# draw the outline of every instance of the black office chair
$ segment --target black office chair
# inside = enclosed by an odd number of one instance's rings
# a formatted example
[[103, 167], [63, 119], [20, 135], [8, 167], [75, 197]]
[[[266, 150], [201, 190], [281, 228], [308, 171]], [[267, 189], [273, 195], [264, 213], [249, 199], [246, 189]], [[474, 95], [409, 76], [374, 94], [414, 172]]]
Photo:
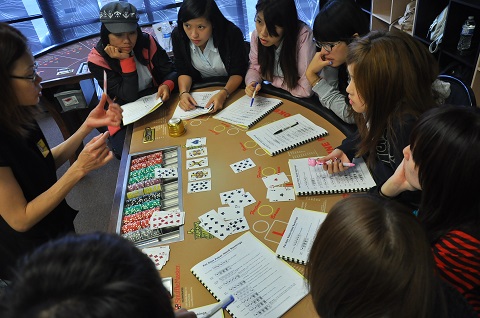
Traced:
[[438, 76], [439, 80], [450, 83], [451, 87], [451, 92], [449, 97], [445, 100], [445, 104], [457, 105], [470, 106], [476, 106], [476, 100], [475, 95], [471, 87], [467, 85], [460, 79], [450, 75], [442, 74]]

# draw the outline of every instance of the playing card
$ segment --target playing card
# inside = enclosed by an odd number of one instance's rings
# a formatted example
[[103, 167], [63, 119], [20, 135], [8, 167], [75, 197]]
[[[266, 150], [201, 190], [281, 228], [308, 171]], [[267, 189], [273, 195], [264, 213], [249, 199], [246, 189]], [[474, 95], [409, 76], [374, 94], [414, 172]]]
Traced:
[[193, 170], [188, 172], [188, 180], [191, 181], [195, 181], [207, 179], [211, 178], [211, 169], [209, 168], [204, 168], [206, 169]]
[[156, 168], [155, 171], [155, 178], [174, 178], [178, 177], [178, 172], [177, 168]]
[[238, 188], [240, 189], [236, 189], [227, 191], [220, 193], [220, 199], [222, 204], [227, 204], [228, 201], [236, 194], [243, 194], [245, 193], [243, 188]]
[[146, 254], [155, 264], [157, 270], [161, 270], [166, 263], [169, 259], [169, 254], [170, 250], [169, 246], [158, 246], [156, 247], [146, 248], [142, 249], [142, 252]]
[[186, 143], [186, 147], [187, 149], [192, 148], [196, 148], [204, 146], [206, 146], [206, 137], [196, 137], [198, 138], [193, 138], [187, 139]]
[[207, 180], [197, 181], [193, 182], [189, 182], [188, 185], [187, 193], [193, 193], [206, 191], [210, 191], [211, 189], [211, 180], [209, 179]]
[[231, 220], [239, 218], [244, 216], [244, 211], [243, 207], [238, 207], [238, 208], [228, 206], [230, 207], [219, 207], [218, 210], [218, 214], [225, 220]]
[[280, 172], [282, 173], [279, 173], [268, 176], [263, 177], [262, 180], [267, 188], [274, 187], [285, 183], [289, 181], [285, 173], [284, 172]]
[[207, 151], [207, 147], [200, 147], [202, 148], [198, 148], [188, 149], [186, 151], [186, 158], [189, 159], [197, 157], [205, 156], [208, 154]]
[[249, 230], [249, 226], [247, 221], [245, 217], [241, 217], [236, 219], [235, 219], [228, 222], [228, 226], [230, 227], [230, 234], [235, 234], [240, 232], [247, 231]]
[[247, 192], [243, 194], [235, 194], [226, 202], [229, 206], [234, 207], [244, 207], [252, 204], [256, 202], [256, 201], [252, 195], [248, 192]]
[[238, 173], [254, 167], [256, 166], [252, 159], [248, 158], [232, 164], [230, 166], [235, 173]]
[[227, 223], [217, 214], [215, 210], [211, 210], [198, 217], [200, 221], [200, 226], [205, 230], [219, 239], [223, 240], [230, 234], [231, 230]]
[[172, 211], [155, 211], [150, 218], [150, 228], [152, 229], [184, 225], [184, 217], [185, 213], [178, 210]]
[[275, 187], [273, 188], [269, 188], [267, 191], [267, 198], [271, 201], [269, 202], [290, 201], [294, 201], [295, 199], [294, 187]]
[[209, 166], [208, 165], [208, 157], [204, 157], [200, 158], [190, 159], [186, 161], [186, 167], [188, 170], [191, 169], [195, 169], [205, 167]]

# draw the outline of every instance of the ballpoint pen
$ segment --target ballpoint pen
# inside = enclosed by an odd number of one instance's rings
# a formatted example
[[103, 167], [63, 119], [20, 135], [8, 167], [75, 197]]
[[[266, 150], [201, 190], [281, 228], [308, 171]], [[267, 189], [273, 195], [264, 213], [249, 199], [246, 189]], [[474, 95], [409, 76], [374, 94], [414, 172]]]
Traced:
[[208, 318], [212, 317], [215, 313], [222, 309], [224, 309], [230, 304], [234, 301], [234, 297], [231, 295], [229, 296], [218, 303], [208, 312], [202, 317], [204, 318]]
[[[320, 162], [320, 158], [308, 158], [308, 165], [311, 166], [327, 164], [331, 164], [332, 162], [332, 160], [329, 160], [324, 163]], [[353, 167], [356, 165], [353, 163], [342, 163], [342, 166], [347, 167]]]
[[252, 106], [255, 98], [256, 92], [256, 88], [258, 84], [258, 82], [256, 82], [254, 86], [254, 90], [251, 101], [250, 106], [251, 108]]
[[297, 125], [298, 125], [298, 122], [297, 122], [292, 125], [281, 129], [273, 133], [275, 135], [280, 133]]

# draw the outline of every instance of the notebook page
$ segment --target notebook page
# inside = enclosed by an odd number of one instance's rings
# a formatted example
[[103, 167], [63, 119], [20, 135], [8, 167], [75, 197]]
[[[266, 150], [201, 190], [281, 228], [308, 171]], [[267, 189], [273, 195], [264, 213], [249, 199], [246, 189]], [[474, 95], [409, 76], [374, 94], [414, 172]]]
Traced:
[[177, 104], [176, 108], [171, 118], [179, 118], [183, 120], [191, 119], [202, 115], [207, 114], [210, 112], [208, 108], [207, 102], [209, 101], [212, 96], [219, 92], [219, 89], [211, 92], [193, 92], [190, 94], [196, 101], [198, 106], [202, 106], [204, 108], [196, 108], [192, 110], [186, 111], [181, 108], [179, 104]]
[[213, 118], [246, 128], [248, 128], [252, 126], [277, 107], [282, 104], [281, 100], [273, 98], [269, 98], [261, 96], [256, 96], [252, 107], [250, 107], [251, 97], [244, 95], [213, 117]]
[[163, 102], [161, 98], [156, 99], [157, 91], [151, 95], [144, 96], [133, 102], [122, 105], [121, 107], [123, 110], [123, 124], [126, 125], [134, 122], [145, 116], [163, 104]]
[[247, 135], [249, 136], [271, 156], [326, 135], [328, 132], [321, 127], [316, 125], [301, 114], [297, 114], [268, 124], [250, 131], [247, 131]]
[[294, 208], [286, 229], [278, 246], [276, 252], [278, 256], [286, 260], [302, 264], [306, 264], [308, 257], [318, 229], [325, 219], [327, 215], [327, 213], [308, 210], [299, 208]]
[[355, 167], [352, 167], [345, 171], [331, 175], [319, 165], [313, 166], [308, 166], [308, 158], [302, 158], [300, 159], [289, 159], [289, 166], [295, 191], [297, 195], [319, 194], [338, 193], [366, 191], [376, 185], [376, 184], [366, 164], [362, 158], [354, 158]]
[[277, 257], [275, 253], [255, 237], [251, 232], [247, 232], [210, 257], [194, 266], [191, 271], [209, 290], [217, 299], [222, 299], [230, 295], [234, 296], [235, 300], [226, 308], [234, 318], [249, 318], [253, 317], [276, 318], [281, 316], [305, 296], [308, 292], [306, 280], [294, 269], [285, 262]]

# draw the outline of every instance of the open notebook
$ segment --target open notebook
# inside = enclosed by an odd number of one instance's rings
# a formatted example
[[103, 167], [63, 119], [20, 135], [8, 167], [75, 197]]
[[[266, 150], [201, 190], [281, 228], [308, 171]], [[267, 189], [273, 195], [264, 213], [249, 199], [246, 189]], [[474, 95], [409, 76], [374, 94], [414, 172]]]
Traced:
[[156, 99], [157, 91], [151, 95], [148, 95], [140, 98], [133, 102], [128, 103], [121, 106], [123, 110], [123, 126], [134, 122], [140, 119], [153, 111], [159, 107], [164, 103], [161, 98]]
[[286, 229], [276, 250], [277, 256], [285, 260], [305, 265], [308, 259], [309, 254], [317, 233], [318, 229], [325, 219], [327, 215], [326, 213], [303, 209], [296, 207], [292, 213]]
[[308, 166], [308, 158], [303, 158], [299, 159], [290, 159], [288, 162], [296, 195], [308, 195], [319, 194], [342, 193], [367, 191], [376, 185], [376, 184], [366, 164], [362, 158], [354, 158], [355, 167], [348, 168], [348, 170], [331, 175], [320, 165], [312, 166]]
[[183, 120], [191, 119], [202, 115], [210, 113], [210, 105], [207, 105], [207, 103], [213, 95], [219, 92], [219, 90], [208, 92], [193, 92], [189, 94], [194, 98], [197, 103], [198, 107], [192, 110], [186, 111], [180, 108], [178, 103], [177, 106], [171, 118], [179, 118]]
[[254, 125], [280, 105], [283, 103], [281, 100], [273, 98], [269, 98], [261, 96], [256, 96], [253, 105], [250, 107], [251, 99], [248, 95], [244, 95], [227, 107], [215, 115], [214, 114], [213, 118], [247, 129]]
[[266, 151], [268, 155], [273, 156], [280, 153], [327, 135], [328, 133], [325, 129], [315, 124], [302, 115], [300, 114], [296, 114], [276, 121], [246, 132], [256, 143]]
[[233, 294], [235, 300], [225, 309], [235, 318], [249, 318], [253, 317], [272, 318], [280, 317], [305, 296], [308, 292], [306, 281], [302, 275], [280, 258], [268, 247], [256, 238], [250, 231], [239, 237], [210, 257], [195, 265], [191, 271], [218, 301]]

